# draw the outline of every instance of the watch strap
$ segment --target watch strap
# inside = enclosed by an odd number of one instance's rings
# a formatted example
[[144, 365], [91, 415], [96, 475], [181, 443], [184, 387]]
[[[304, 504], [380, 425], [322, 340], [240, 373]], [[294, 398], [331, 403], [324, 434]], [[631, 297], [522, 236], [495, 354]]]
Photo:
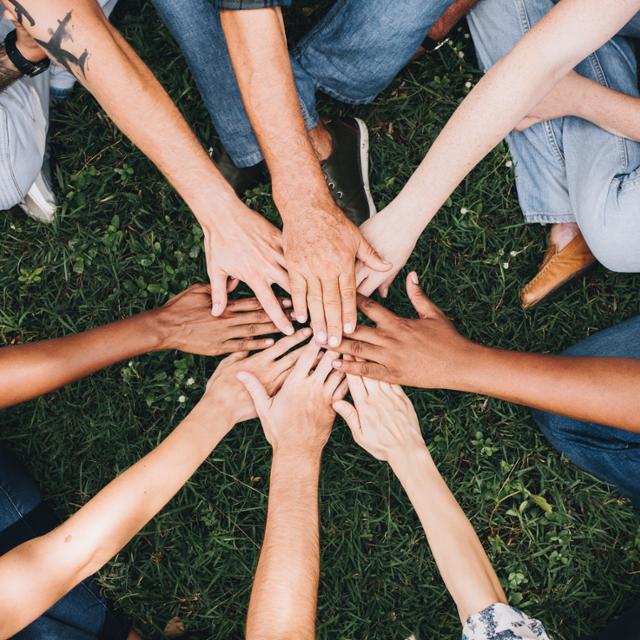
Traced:
[[13, 30], [8, 33], [4, 40], [5, 50], [8, 57], [17, 69], [24, 75], [32, 77], [37, 75], [49, 68], [50, 62], [49, 58], [45, 56], [42, 61], [33, 62], [25, 58], [20, 52], [17, 47], [17, 31]]

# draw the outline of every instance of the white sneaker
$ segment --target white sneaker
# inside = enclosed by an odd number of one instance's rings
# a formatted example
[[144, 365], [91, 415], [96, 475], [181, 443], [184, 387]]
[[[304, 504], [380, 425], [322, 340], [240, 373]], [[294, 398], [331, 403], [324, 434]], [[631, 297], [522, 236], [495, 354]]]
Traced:
[[44, 167], [29, 190], [23, 202], [19, 204], [20, 208], [30, 217], [41, 222], [49, 224], [53, 221], [56, 210], [56, 206], [55, 197], [45, 175]]

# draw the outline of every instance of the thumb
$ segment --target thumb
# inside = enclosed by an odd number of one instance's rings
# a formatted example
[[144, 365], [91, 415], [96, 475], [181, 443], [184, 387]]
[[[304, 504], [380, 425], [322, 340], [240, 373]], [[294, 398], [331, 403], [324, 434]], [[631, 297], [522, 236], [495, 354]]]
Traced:
[[335, 412], [342, 417], [350, 429], [355, 440], [359, 441], [361, 434], [361, 427], [358, 414], [354, 406], [345, 400], [341, 400], [333, 403], [332, 405]]
[[410, 300], [417, 312], [420, 318], [424, 319], [440, 315], [441, 313], [439, 309], [424, 293], [419, 284], [419, 280], [415, 271], [408, 274], [406, 282], [407, 293]]
[[383, 259], [366, 240], [362, 237], [356, 256], [363, 263], [370, 268], [374, 270], [383, 272], [387, 271], [393, 267], [391, 263]]
[[260, 413], [266, 408], [270, 398], [265, 388], [255, 375], [242, 371], [237, 374], [237, 378], [243, 385], [251, 397], [258, 413]]
[[219, 316], [224, 312], [227, 302], [227, 275], [218, 270], [212, 274], [211, 283], [212, 315]]

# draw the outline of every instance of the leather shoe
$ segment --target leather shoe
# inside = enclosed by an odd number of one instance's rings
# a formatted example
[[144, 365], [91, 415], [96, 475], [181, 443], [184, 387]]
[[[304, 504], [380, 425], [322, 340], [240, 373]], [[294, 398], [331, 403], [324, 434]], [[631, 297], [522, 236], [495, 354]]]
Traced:
[[555, 244], [551, 244], [545, 254], [544, 259], [537, 274], [522, 290], [520, 294], [523, 309], [529, 309], [535, 306], [551, 293], [570, 281], [579, 276], [595, 264], [596, 260], [580, 232], [576, 237], [565, 247], [560, 252]]

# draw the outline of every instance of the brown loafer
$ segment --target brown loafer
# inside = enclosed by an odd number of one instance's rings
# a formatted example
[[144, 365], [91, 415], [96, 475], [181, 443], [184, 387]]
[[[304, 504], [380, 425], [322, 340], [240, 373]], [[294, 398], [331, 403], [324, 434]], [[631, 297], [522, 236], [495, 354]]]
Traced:
[[596, 260], [580, 232], [566, 247], [559, 252], [556, 245], [551, 244], [545, 254], [544, 259], [537, 274], [522, 290], [520, 296], [521, 302], [524, 309], [530, 309], [542, 301], [545, 297], [573, 279], [579, 276], [595, 264]]

